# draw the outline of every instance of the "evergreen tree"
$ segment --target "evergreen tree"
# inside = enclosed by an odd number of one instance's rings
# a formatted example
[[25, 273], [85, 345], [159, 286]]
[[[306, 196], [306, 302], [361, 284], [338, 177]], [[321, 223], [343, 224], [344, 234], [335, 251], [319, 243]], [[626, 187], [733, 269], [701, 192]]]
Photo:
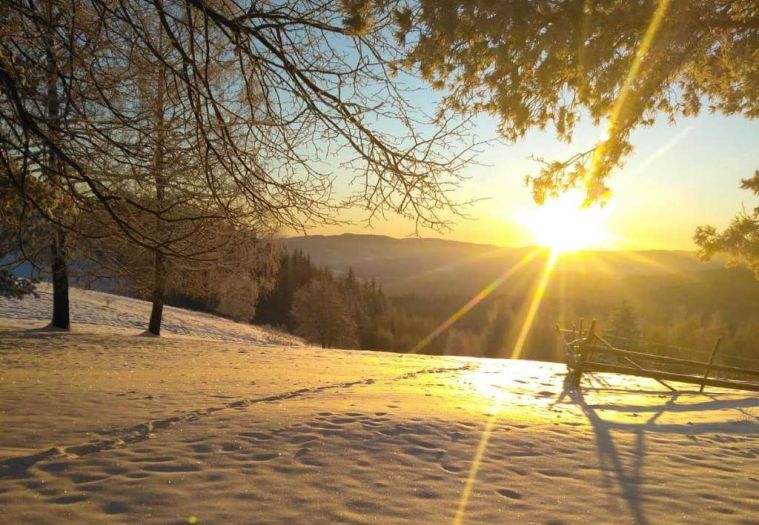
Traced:
[[296, 327], [296, 321], [292, 311], [294, 296], [297, 291], [308, 284], [315, 275], [319, 273], [318, 269], [313, 266], [309, 257], [299, 250], [295, 250], [291, 253], [286, 252], [282, 255], [278, 270], [275, 277], [274, 284], [271, 289], [262, 295], [258, 302], [254, 319], [256, 323], [280, 327], [292, 332]]
[[305, 337], [308, 341], [318, 343], [324, 348], [351, 348], [357, 344], [356, 322], [348, 300], [341, 292], [332, 279], [314, 279], [307, 285], [296, 292], [293, 303], [292, 312], [296, 322], [296, 333]]
[[755, 0], [609, 0], [601, 2], [540, 0], [522, 1], [423, 0], [417, 9], [403, 11], [400, 40], [409, 35], [411, 51], [406, 63], [417, 67], [434, 86], [444, 89], [443, 105], [462, 112], [481, 111], [500, 117], [499, 132], [511, 142], [522, 138], [532, 128], [554, 127], [558, 137], [569, 142], [584, 111], [595, 124], [606, 124], [603, 139], [587, 150], [565, 159], [544, 162], [539, 175], [529, 178], [537, 202], [572, 185], [582, 185], [590, 201], [606, 196], [608, 176], [632, 150], [631, 134], [638, 128], [652, 125], [659, 115], [671, 121], [696, 114], [708, 103], [709, 111], [759, 118], [759, 77], [756, 73], [757, 39], [757, 4]]
[[627, 300], [623, 300], [612, 313], [611, 322], [611, 328], [610, 333], [616, 336], [633, 339], [640, 337], [640, 333], [637, 316], [630, 304]]
[[[700, 248], [699, 255], [703, 260], [708, 260], [718, 253], [724, 253], [729, 256], [731, 264], [745, 264], [754, 272], [754, 276], [759, 280], [759, 206], [748, 212], [744, 212], [735, 217], [724, 231], [720, 233], [712, 226], [702, 226], [697, 229], [693, 239]], [[743, 179], [741, 187], [751, 191], [755, 196], [759, 196], [759, 170], [757, 170], [751, 179]]]
[[513, 322], [513, 313], [507, 305], [503, 304], [496, 304], [490, 314], [489, 322], [482, 339], [481, 348], [482, 355], [489, 357], [509, 357], [504, 354], [507, 341]]

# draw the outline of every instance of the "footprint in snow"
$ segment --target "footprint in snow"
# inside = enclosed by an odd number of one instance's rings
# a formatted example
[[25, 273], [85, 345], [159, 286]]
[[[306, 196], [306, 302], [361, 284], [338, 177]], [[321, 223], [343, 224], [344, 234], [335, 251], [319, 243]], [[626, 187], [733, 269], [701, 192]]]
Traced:
[[251, 456], [250, 459], [253, 461], [262, 462], [269, 461], [277, 457], [279, 455], [276, 453], [259, 453], [261, 454], [256, 454]]
[[521, 499], [522, 495], [519, 493], [515, 491], [507, 489], [498, 489], [497, 491], [499, 495], [509, 499]]
[[290, 439], [290, 443], [295, 444], [301, 444], [321, 439], [318, 435], [312, 434], [301, 434], [295, 436]]
[[553, 392], [549, 391], [541, 391], [536, 394], [536, 397], [551, 397], [555, 394]]

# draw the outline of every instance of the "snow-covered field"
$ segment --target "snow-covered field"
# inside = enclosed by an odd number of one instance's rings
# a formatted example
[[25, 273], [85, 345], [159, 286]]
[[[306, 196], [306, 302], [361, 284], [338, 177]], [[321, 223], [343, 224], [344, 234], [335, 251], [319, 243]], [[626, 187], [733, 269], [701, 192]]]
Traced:
[[[247, 342], [268, 345], [301, 345], [300, 340], [289, 335], [243, 323], [239, 323], [213, 315], [165, 306], [161, 333], [172, 335], [182, 335], [197, 338], [225, 341]], [[112, 331], [119, 329], [146, 331], [151, 308], [150, 302], [95, 291], [72, 288], [70, 292], [70, 299], [72, 323], [76, 331], [98, 327], [105, 327]], [[0, 321], [13, 321], [15, 325], [41, 326], [40, 321], [50, 322], [52, 308], [52, 297], [50, 284], [44, 282], [37, 285], [39, 298], [28, 298], [20, 301], [0, 297]]]
[[712, 389], [701, 395], [685, 384], [681, 393], [672, 393], [654, 381], [610, 375], [589, 376], [580, 392], [564, 388], [564, 366], [526, 361], [490, 360], [315, 349], [281, 335], [205, 315], [169, 309], [166, 338], [140, 337], [148, 305], [137, 301], [77, 290], [72, 296], [76, 329], [71, 334], [44, 330], [48, 314], [45, 298], [0, 302], [0, 523], [423, 523], [567, 523], [658, 523], [759, 524], [759, 395]]

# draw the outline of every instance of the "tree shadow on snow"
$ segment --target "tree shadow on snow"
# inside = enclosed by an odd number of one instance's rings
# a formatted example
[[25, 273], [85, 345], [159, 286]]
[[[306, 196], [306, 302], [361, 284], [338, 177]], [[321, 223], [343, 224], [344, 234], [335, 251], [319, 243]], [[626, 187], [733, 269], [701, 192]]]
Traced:
[[[571, 375], [567, 375], [560, 395], [554, 405], [561, 403], [566, 398], [579, 407], [588, 419], [594, 431], [605, 488], [610, 489], [615, 480], [609, 476], [609, 471], [613, 473], [622, 495], [626, 501], [631, 514], [636, 525], [646, 525], [650, 523], [644, 512], [641, 495], [638, 487], [642, 484], [642, 473], [646, 450], [646, 433], [659, 433], [682, 434], [694, 439], [697, 434], [710, 432], [729, 433], [745, 433], [745, 425], [718, 423], [695, 423], [679, 424], [675, 423], [659, 424], [658, 420], [665, 412], [683, 412], [734, 409], [739, 411], [747, 417], [747, 424], [754, 424], [759, 420], [745, 409], [759, 407], [759, 396], [751, 396], [739, 399], [720, 399], [717, 395], [704, 393], [711, 401], [678, 405], [677, 401], [682, 395], [693, 394], [693, 392], [657, 391], [656, 395], [664, 395], [668, 397], [667, 401], [657, 405], [589, 404], [585, 399], [582, 387], [576, 387], [572, 385]], [[631, 433], [635, 436], [634, 440], [633, 465], [626, 469], [612, 435], [613, 430]], [[598, 410], [651, 414], [648, 419], [639, 423], [605, 421], [598, 413]], [[586, 373], [585, 377], [591, 378], [601, 386], [585, 390], [605, 391], [609, 385], [593, 374]], [[627, 390], [632, 394], [640, 395], [641, 391]], [[610, 388], [617, 393], [625, 390]]]

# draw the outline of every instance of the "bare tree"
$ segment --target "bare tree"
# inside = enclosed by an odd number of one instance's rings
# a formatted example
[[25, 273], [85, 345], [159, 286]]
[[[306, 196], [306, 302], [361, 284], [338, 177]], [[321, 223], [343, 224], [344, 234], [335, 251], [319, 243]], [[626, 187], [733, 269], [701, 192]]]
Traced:
[[[59, 192], [63, 173], [66, 169], [59, 153], [59, 148], [63, 138], [60, 132], [64, 122], [68, 117], [62, 94], [64, 87], [57, 72], [71, 68], [71, 51], [58, 40], [56, 32], [60, 22], [60, 12], [52, 0], [46, 0], [36, 5], [36, 17], [24, 21], [24, 34], [35, 41], [23, 58], [2, 52], [0, 69], [2, 77], [8, 60], [21, 60], [25, 73], [23, 80], [29, 106], [34, 108], [38, 117], [35, 128], [47, 138], [44, 142], [24, 141], [22, 146], [30, 155], [20, 155], [19, 150], [5, 140], [6, 133], [13, 135], [13, 125], [6, 121], [2, 122], [3, 139], [0, 139], [0, 157], [3, 171], [11, 183], [25, 195], [40, 195], [40, 191], [30, 190], [27, 175], [32, 173], [35, 180], [42, 180], [54, 188], [55, 200], [37, 201], [38, 211], [51, 220], [48, 243], [50, 271], [53, 288], [53, 299], [52, 326], [64, 329], [70, 328], [70, 313], [68, 291], [68, 272], [66, 262], [67, 231], [60, 223], [62, 217], [67, 213], [68, 203], [63, 193]], [[19, 19], [9, 15], [10, 9], [4, 6], [2, 31], [5, 35]], [[13, 43], [15, 48], [28, 43], [23, 41]]]
[[[0, 51], [0, 148], [4, 165], [19, 164], [18, 193], [61, 230], [95, 242], [115, 235], [156, 254], [156, 262], [165, 257], [202, 259], [209, 248], [165, 239], [192, 239], [206, 221], [224, 220], [241, 225], [266, 217], [266, 224], [299, 229], [312, 222], [332, 222], [337, 205], [362, 205], [370, 217], [390, 211], [414, 218], [419, 226], [442, 227], [441, 211], [458, 209], [450, 197], [471, 147], [461, 141], [466, 119], [454, 119], [444, 111], [429, 117], [412, 105], [397, 76], [404, 49], [394, 37], [399, 25], [398, 2], [332, 2], [289, 0], [275, 3], [255, 2], [242, 5], [230, 0], [119, 0], [71, 0], [55, 3], [53, 29], [41, 40], [38, 20], [46, 20], [43, 5], [19, 0], [4, 3]], [[134, 50], [157, 71], [161, 85], [171, 86], [172, 105], [180, 106], [194, 135], [187, 142], [203, 160], [192, 173], [194, 200], [165, 201], [171, 182], [163, 179], [169, 161], [161, 155], [164, 133], [151, 135], [153, 171], [153, 199], [146, 198], [146, 185], [140, 174], [148, 173], [144, 130], [158, 131], [156, 119], [146, 127], [133, 82], [133, 56], [128, 53]], [[41, 177], [42, 170], [73, 211], [66, 214], [50, 213], [28, 188], [27, 180]], [[50, 107], [40, 105], [37, 87], [26, 82], [31, 72], [44, 71], [59, 87], [56, 103], [66, 118], [50, 119]], [[331, 187], [337, 174], [351, 177], [353, 192], [343, 200], [336, 200]], [[44, 47], [60, 48], [67, 61], [47, 62]], [[86, 229], [80, 225], [95, 223], [102, 227]]]
[[[206, 249], [202, 258], [166, 257], [162, 265], [163, 279], [163, 291], [162, 300], [169, 298], [191, 302], [234, 320], [249, 322], [254, 318], [258, 294], [272, 284], [280, 252], [279, 245], [254, 230], [235, 227], [220, 222], [214, 224], [217, 231], [212, 231], [211, 225], [205, 225], [202, 232], [204, 239], [198, 242], [214, 249]], [[155, 253], [144, 249], [135, 249], [134, 245], [117, 238], [101, 245], [99, 265], [104, 268], [117, 290], [150, 300], [155, 297], [155, 282], [153, 272], [155, 268]]]
[[[124, 40], [121, 59], [112, 72], [119, 85], [121, 99], [110, 103], [124, 114], [130, 114], [132, 126], [128, 128], [121, 121], [119, 133], [122, 142], [128, 141], [133, 152], [129, 158], [105, 158], [106, 163], [97, 167], [100, 180], [114, 191], [128, 192], [130, 197], [155, 214], [134, 210], [129, 221], [137, 223], [155, 240], [155, 247], [136, 246], [137, 252], [148, 251], [152, 259], [149, 270], [143, 266], [139, 253], [125, 257], [129, 249], [124, 247], [116, 251], [129, 263], [125, 268], [139, 290], [149, 286], [152, 306], [148, 327], [150, 334], [159, 335], [165, 298], [169, 284], [168, 274], [169, 266], [192, 273], [192, 265], [198, 271], [217, 261], [224, 243], [239, 242], [242, 232], [264, 223], [267, 210], [232, 210], [236, 187], [209, 165], [207, 144], [199, 138], [205, 130], [200, 129], [184, 86], [170, 73], [180, 67], [183, 59], [170, 44], [169, 39], [156, 14], [148, 10], [139, 12], [136, 18], [145, 34], [142, 39]], [[223, 86], [231, 64], [220, 59], [206, 68], [206, 81]], [[218, 176], [212, 187], [206, 184], [208, 173]], [[245, 219], [245, 228], [235, 227], [228, 222]], [[231, 119], [226, 120], [228, 127], [232, 132], [237, 124]], [[112, 237], [129, 242], [115, 230]], [[224, 248], [224, 257], [228, 259], [232, 251]], [[227, 268], [229, 260], [219, 264]]]

